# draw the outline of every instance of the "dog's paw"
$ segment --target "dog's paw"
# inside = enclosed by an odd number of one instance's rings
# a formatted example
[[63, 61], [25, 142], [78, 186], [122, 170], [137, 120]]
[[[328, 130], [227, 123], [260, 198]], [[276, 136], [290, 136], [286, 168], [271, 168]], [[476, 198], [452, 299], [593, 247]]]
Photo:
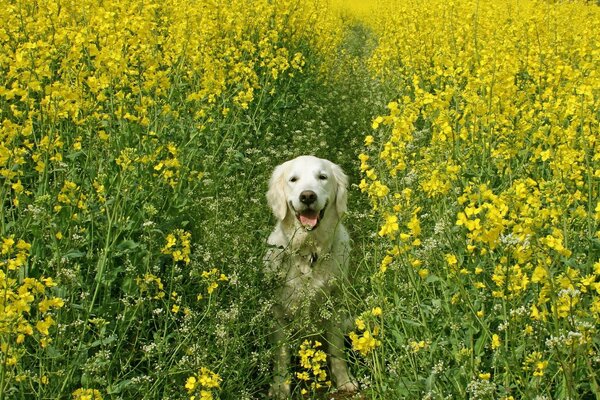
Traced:
[[282, 382], [276, 382], [272, 384], [269, 393], [269, 397], [274, 399], [281, 400], [290, 398], [291, 392], [290, 384], [284, 381]]
[[351, 379], [337, 386], [337, 390], [341, 392], [350, 393], [354, 393], [358, 391], [359, 387], [358, 383], [353, 379]]

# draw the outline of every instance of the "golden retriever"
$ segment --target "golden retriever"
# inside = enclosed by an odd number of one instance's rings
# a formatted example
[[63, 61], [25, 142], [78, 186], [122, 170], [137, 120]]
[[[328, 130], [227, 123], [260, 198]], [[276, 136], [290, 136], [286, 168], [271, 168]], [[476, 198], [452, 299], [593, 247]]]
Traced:
[[[325, 303], [335, 291], [337, 285], [346, 279], [350, 246], [350, 237], [340, 220], [347, 207], [347, 191], [348, 179], [340, 167], [330, 161], [312, 156], [300, 156], [276, 167], [271, 177], [267, 194], [267, 201], [278, 222], [267, 240], [269, 247], [265, 259], [266, 271], [277, 279], [278, 285], [273, 310], [278, 326], [273, 335], [276, 352], [274, 363], [274, 380], [269, 394], [276, 398], [290, 397], [290, 380], [288, 376], [290, 363], [288, 339], [284, 329], [294, 318], [301, 307], [315, 308]], [[344, 335], [341, 327], [331, 317], [325, 323], [330, 369], [338, 390], [353, 393], [359, 386], [348, 371], [344, 355]]]

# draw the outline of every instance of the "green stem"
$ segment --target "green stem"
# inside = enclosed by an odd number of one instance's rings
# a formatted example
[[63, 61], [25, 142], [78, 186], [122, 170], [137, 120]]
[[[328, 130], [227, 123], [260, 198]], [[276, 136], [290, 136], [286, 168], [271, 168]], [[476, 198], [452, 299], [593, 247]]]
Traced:
[[[96, 264], [96, 271], [94, 291], [88, 307], [86, 311], [84, 321], [86, 324], [93, 311], [95, 302], [99, 292], [102, 279], [107, 263], [109, 250], [114, 242], [114, 238], [110, 238], [113, 230], [113, 224], [116, 218], [116, 213], [118, 209], [118, 200], [125, 177], [123, 175], [120, 180], [116, 191], [112, 216], [107, 206], [105, 204], [106, 215], [108, 224], [103, 248]], [[71, 366], [62, 383], [59, 393], [63, 393], [71, 379], [74, 372], [74, 366]], [[85, 324], [81, 330], [75, 354], [79, 354], [83, 346], [86, 329]]]

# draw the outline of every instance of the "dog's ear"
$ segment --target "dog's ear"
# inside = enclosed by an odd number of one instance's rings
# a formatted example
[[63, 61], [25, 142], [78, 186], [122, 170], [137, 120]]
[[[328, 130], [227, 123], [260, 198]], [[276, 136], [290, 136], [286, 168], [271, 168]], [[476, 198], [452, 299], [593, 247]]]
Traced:
[[348, 179], [347, 175], [343, 171], [339, 165], [332, 163], [331, 166], [334, 177], [337, 185], [336, 190], [336, 210], [339, 216], [342, 216], [347, 210], [347, 200], [348, 192], [347, 194]]
[[281, 221], [285, 219], [288, 210], [284, 188], [284, 175], [286, 168], [286, 162], [276, 167], [271, 176], [269, 183], [269, 187], [266, 195], [268, 204], [269, 204], [275, 217]]

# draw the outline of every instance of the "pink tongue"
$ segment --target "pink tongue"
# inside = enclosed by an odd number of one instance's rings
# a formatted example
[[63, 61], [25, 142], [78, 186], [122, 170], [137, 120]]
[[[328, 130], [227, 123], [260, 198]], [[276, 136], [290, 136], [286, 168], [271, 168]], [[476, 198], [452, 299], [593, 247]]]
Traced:
[[304, 214], [300, 214], [299, 219], [301, 223], [303, 226], [307, 226], [311, 228], [313, 228], [317, 225], [318, 219], [318, 214], [316, 213], [308, 213]]

